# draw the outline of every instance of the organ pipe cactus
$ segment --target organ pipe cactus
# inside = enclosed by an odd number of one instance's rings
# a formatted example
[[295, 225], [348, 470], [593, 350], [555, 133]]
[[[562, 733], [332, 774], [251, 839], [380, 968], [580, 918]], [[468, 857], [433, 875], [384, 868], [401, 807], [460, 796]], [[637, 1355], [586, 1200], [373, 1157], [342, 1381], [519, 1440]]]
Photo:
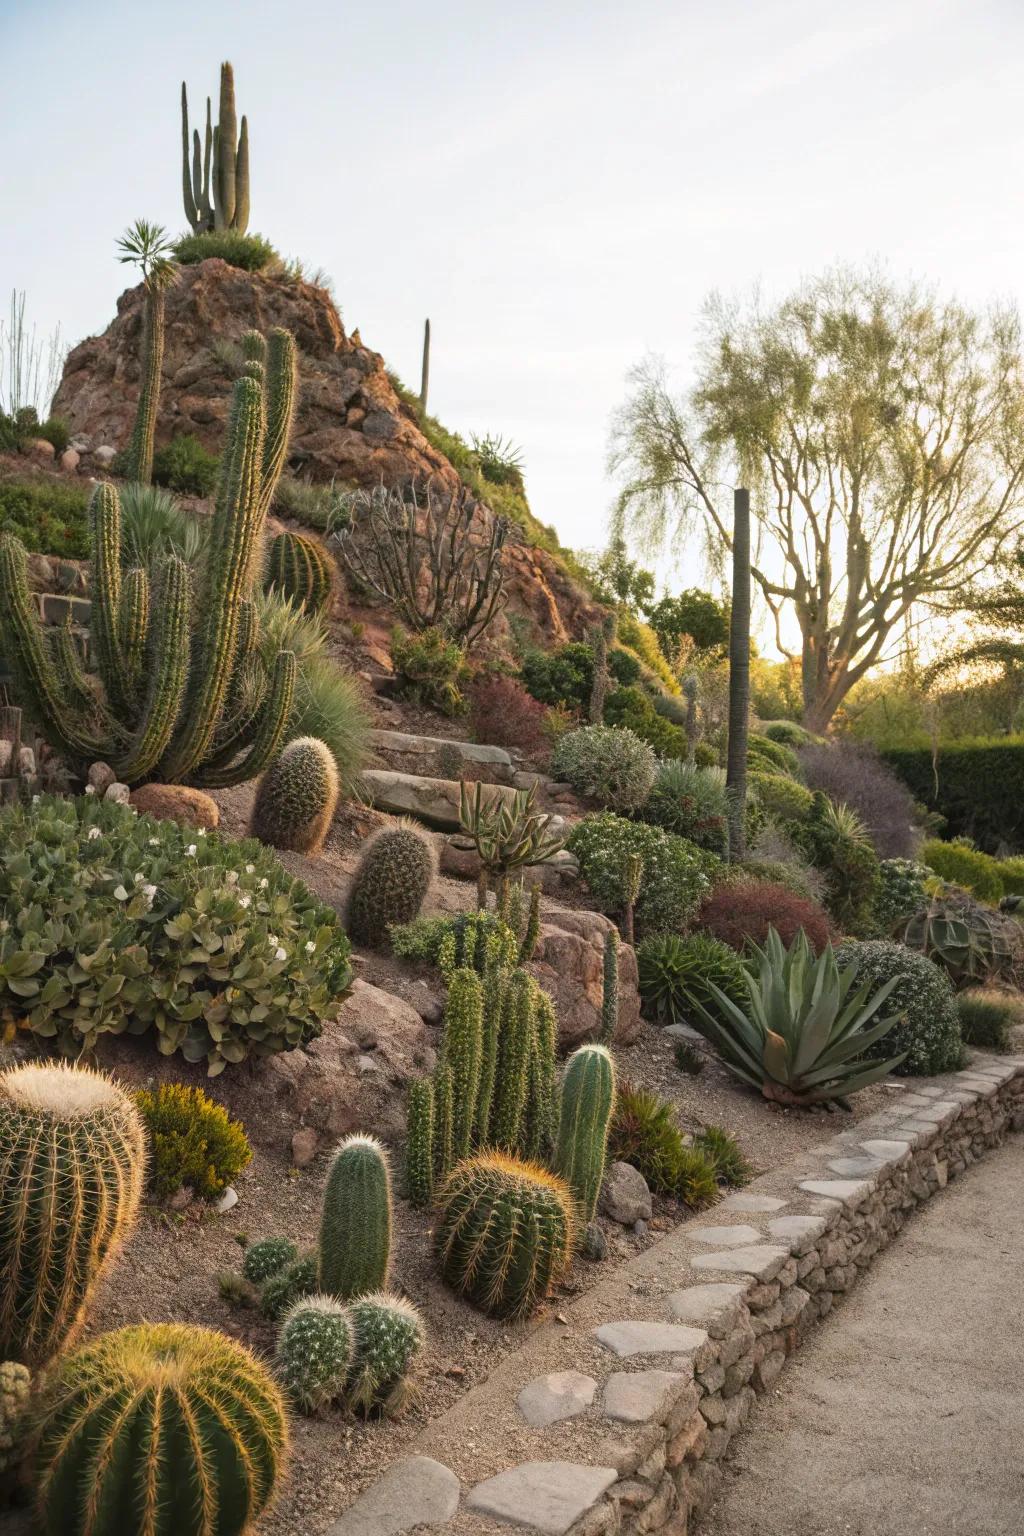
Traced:
[[408, 1102], [406, 1151], [406, 1191], [411, 1204], [418, 1208], [428, 1207], [433, 1197], [434, 1181], [434, 1093], [432, 1080], [425, 1078], [414, 1081], [410, 1086]]
[[610, 1053], [601, 1045], [585, 1045], [572, 1054], [567, 1065], [562, 1087], [561, 1104], [554, 1166], [572, 1190], [583, 1222], [593, 1221], [604, 1172], [608, 1134], [615, 1101], [615, 1071]]
[[20, 1361], [32, 1367], [45, 1363], [78, 1330], [93, 1291], [113, 1263], [136, 1218], [145, 1175], [145, 1143], [141, 1119], [133, 1102], [112, 1080], [90, 1069], [40, 1062], [0, 1074], [0, 1358]]
[[385, 1287], [389, 1273], [392, 1220], [392, 1204], [389, 1169], [383, 1147], [373, 1136], [353, 1135], [340, 1144], [329, 1167], [321, 1215], [319, 1259], [319, 1281], [321, 1290], [344, 1300]]
[[466, 1157], [472, 1148], [480, 1075], [483, 1041], [483, 987], [475, 971], [463, 968], [456, 971], [450, 980], [444, 1021], [443, 1060], [451, 1076], [452, 1094], [452, 1132], [453, 1154], [456, 1159]]
[[212, 123], [211, 101], [207, 97], [205, 139], [201, 141], [198, 129], [194, 130], [190, 144], [187, 90], [183, 81], [181, 90], [182, 164], [184, 209], [193, 233], [230, 229], [242, 235], [247, 231], [250, 210], [249, 143], [247, 118], [243, 114], [239, 131], [237, 123], [232, 65], [226, 62], [221, 64], [219, 118], [216, 128]]
[[125, 472], [127, 477], [144, 484], [151, 483], [155, 435], [165, 337], [165, 294], [177, 275], [177, 266], [170, 256], [172, 246], [163, 228], [139, 219], [119, 241], [120, 262], [137, 264], [143, 275], [144, 302], [140, 370], [140, 390], [132, 436], [126, 455]]
[[619, 1014], [619, 959], [620, 937], [618, 931], [613, 928], [606, 933], [603, 952], [602, 1007], [600, 1037], [601, 1043], [610, 1044], [613, 1040], [618, 1026]]
[[510, 873], [526, 865], [546, 862], [563, 848], [565, 840], [548, 834], [553, 817], [536, 812], [536, 786], [507, 795], [496, 793], [486, 800], [483, 786], [478, 780], [472, 787], [463, 780], [460, 787], [460, 824], [463, 831], [471, 838], [484, 870], [495, 881], [498, 906], [502, 905]]
[[282, 1395], [257, 1359], [239, 1344], [212, 1330], [175, 1324], [146, 1324], [106, 1333], [60, 1363], [46, 1384], [36, 1448], [38, 1526], [48, 1536], [239, 1536], [250, 1530], [272, 1495], [286, 1455], [287, 1433]]
[[306, 536], [290, 532], [282, 532], [272, 540], [267, 552], [264, 582], [266, 589], [278, 591], [296, 606], [312, 614], [318, 613], [328, 604], [333, 588], [332, 567], [326, 552], [318, 542]]
[[0, 535], [0, 637], [22, 701], [54, 748], [80, 770], [97, 758], [111, 763], [122, 782], [186, 782], [201, 787], [224, 787], [260, 775], [284, 745], [293, 708], [297, 664], [291, 652], [280, 651], [268, 671], [259, 659], [250, 594], [267, 507], [285, 458], [294, 402], [296, 365], [294, 344], [287, 332], [274, 331], [264, 349], [266, 362], [253, 361], [253, 373], [236, 381], [210, 542], [210, 559], [199, 588], [193, 596], [188, 569], [173, 556], [158, 566], [153, 602], [141, 573], [120, 574], [121, 522], [117, 490], [108, 483], [97, 487], [90, 510], [93, 582], [91, 632], [104, 697], [92, 692], [63, 639], [47, 639], [29, 594], [25, 549], [13, 535]]
[[299, 737], [289, 742], [261, 779], [254, 802], [250, 834], [277, 848], [312, 854], [320, 851], [336, 810], [339, 792], [339, 779], [334, 757], [325, 743], [315, 737]]

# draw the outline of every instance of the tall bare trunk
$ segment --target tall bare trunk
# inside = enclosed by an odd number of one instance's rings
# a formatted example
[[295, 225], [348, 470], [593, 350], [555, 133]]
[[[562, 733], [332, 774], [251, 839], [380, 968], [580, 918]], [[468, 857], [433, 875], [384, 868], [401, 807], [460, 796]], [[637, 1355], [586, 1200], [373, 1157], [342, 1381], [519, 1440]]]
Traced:
[[729, 650], [729, 697], [727, 767], [726, 782], [729, 793], [729, 858], [732, 863], [742, 861], [745, 854], [745, 823], [749, 698], [751, 577], [750, 570], [750, 501], [748, 489], [736, 489], [734, 493], [734, 513], [732, 551], [732, 599]]

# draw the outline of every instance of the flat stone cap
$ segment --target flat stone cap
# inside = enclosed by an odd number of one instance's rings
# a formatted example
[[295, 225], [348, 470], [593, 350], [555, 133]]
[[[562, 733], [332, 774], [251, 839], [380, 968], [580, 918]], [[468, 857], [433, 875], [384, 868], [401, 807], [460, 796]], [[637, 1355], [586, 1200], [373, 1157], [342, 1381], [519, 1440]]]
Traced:
[[398, 1536], [419, 1526], [440, 1526], [448, 1523], [458, 1508], [460, 1493], [459, 1479], [448, 1467], [428, 1457], [414, 1456], [397, 1462], [350, 1507], [329, 1529], [328, 1536]]
[[618, 1472], [612, 1467], [592, 1467], [565, 1461], [530, 1461], [496, 1475], [475, 1486], [467, 1501], [469, 1507], [517, 1527], [544, 1532], [546, 1536], [561, 1536], [600, 1499], [602, 1495], [618, 1478]]

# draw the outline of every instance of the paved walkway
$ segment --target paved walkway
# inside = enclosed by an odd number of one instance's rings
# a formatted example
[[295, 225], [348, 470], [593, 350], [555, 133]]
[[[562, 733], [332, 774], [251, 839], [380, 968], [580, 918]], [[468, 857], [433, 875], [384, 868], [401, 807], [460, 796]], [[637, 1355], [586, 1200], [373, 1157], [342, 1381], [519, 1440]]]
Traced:
[[967, 1172], [913, 1219], [840, 1308], [812, 1332], [738, 1441], [720, 1496], [700, 1527], [700, 1536], [1021, 1536], [1024, 1531], [1024, 1138], [1017, 1137]]

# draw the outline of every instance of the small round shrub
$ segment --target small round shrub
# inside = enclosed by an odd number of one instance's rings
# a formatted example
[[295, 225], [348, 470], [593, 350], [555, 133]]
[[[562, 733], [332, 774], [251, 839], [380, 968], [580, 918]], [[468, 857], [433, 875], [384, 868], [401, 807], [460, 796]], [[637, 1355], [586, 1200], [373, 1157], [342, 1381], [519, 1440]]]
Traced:
[[1017, 855], [998, 860], [998, 872], [1003, 885], [1004, 893], [1008, 895], [1024, 895], [1024, 857]]
[[810, 744], [814, 739], [811, 733], [796, 722], [784, 720], [763, 723], [760, 734], [774, 743], [794, 749]]
[[500, 674], [479, 676], [468, 690], [473, 736], [479, 743], [519, 749], [530, 755], [538, 754], [546, 748], [547, 742], [544, 725], [548, 712], [547, 707], [532, 696], [516, 678]]
[[465, 712], [466, 702], [460, 687], [467, 673], [465, 657], [461, 648], [438, 627], [429, 628], [417, 634], [410, 634], [397, 627], [391, 633], [391, 657], [403, 695], [419, 705], [436, 709], [441, 713], [453, 718]]
[[787, 949], [802, 929], [816, 954], [823, 950], [832, 935], [828, 915], [814, 902], [800, 897], [784, 886], [757, 880], [725, 880], [718, 884], [702, 904], [694, 921], [696, 927], [742, 953], [750, 940], [759, 947], [765, 943], [770, 927], [774, 927]]
[[[548, 653], [537, 649], [528, 651], [524, 657], [521, 670], [523, 684], [535, 699], [552, 707], [565, 707], [574, 712], [586, 709], [591, 696], [593, 680], [594, 656], [592, 647], [584, 642], [572, 642]], [[615, 685], [626, 687], [636, 681], [640, 673], [640, 660], [618, 647], [612, 647], [608, 654], [608, 671]]]
[[165, 1083], [153, 1090], [141, 1090], [135, 1097], [150, 1140], [149, 1185], [157, 1200], [167, 1200], [181, 1185], [193, 1190], [197, 1196], [208, 1201], [218, 1197], [252, 1159], [252, 1149], [241, 1122], [230, 1117], [226, 1109], [196, 1087], [178, 1083]]
[[782, 824], [801, 821], [810, 814], [814, 798], [807, 788], [793, 779], [780, 773], [753, 771], [748, 778], [748, 788], [765, 816]]
[[925, 904], [925, 883], [933, 875], [926, 865], [902, 858], [882, 859], [879, 867], [880, 881], [874, 907], [875, 922], [880, 933], [888, 935], [896, 923]]
[[659, 712], [649, 694], [639, 687], [618, 687], [608, 694], [604, 709], [604, 721], [609, 725], [630, 729], [640, 739], [645, 742], [662, 758], [684, 758], [688, 748], [685, 732]]
[[280, 263], [280, 258], [274, 247], [259, 234], [243, 234], [236, 230], [205, 231], [184, 236], [175, 244], [174, 253], [179, 264], [190, 265], [214, 258], [223, 260], [229, 264], [249, 272], [259, 272], [273, 263]]
[[991, 989], [975, 988], [962, 993], [956, 998], [962, 1038], [967, 1044], [983, 1050], [1006, 1051], [1010, 1046], [1010, 1030], [1024, 1022], [1024, 1006], [1019, 996]]
[[629, 730], [602, 726], [588, 726], [563, 736], [559, 741], [552, 756], [551, 770], [554, 777], [566, 780], [578, 794], [618, 811], [634, 810], [646, 801], [655, 780], [657, 763], [653, 750]]
[[871, 992], [894, 976], [897, 983], [879, 1009], [877, 1019], [899, 1015], [901, 1021], [868, 1051], [868, 1056], [882, 1060], [907, 1051], [904, 1061], [894, 1070], [901, 1075], [933, 1075], [958, 1068], [962, 1053], [961, 1031], [953, 989], [947, 977], [930, 959], [889, 940], [845, 941], [836, 949], [840, 965], [857, 963], [856, 985], [870, 983]]
[[802, 777], [799, 758], [793, 749], [758, 733], [752, 732], [748, 739], [748, 761], [750, 768], [777, 772], [798, 779]]
[[273, 1275], [283, 1270], [298, 1258], [298, 1246], [290, 1239], [278, 1235], [256, 1240], [246, 1248], [242, 1268], [243, 1276], [254, 1285], [261, 1285]]
[[599, 907], [612, 914], [621, 915], [625, 908], [625, 872], [627, 855], [638, 854], [642, 862], [642, 875], [635, 913], [638, 934], [644, 935], [681, 929], [691, 917], [710, 888], [710, 876], [719, 866], [719, 860], [685, 840], [645, 823], [633, 822], [607, 812], [584, 818], [574, 826], [566, 844], [578, 859], [581, 873]]
[[712, 984], [734, 1001], [742, 1003], [747, 997], [746, 970], [738, 954], [728, 945], [706, 934], [696, 933], [683, 936], [666, 932], [646, 938], [638, 945], [637, 956], [640, 993], [645, 1017], [664, 1025], [690, 1021], [700, 1005], [714, 1013], [718, 1001], [710, 989]]
[[934, 838], [926, 841], [922, 850], [922, 859], [928, 868], [945, 880], [970, 890], [979, 901], [996, 904], [1006, 892], [999, 870], [999, 861], [961, 841], [945, 842]]
[[673, 1196], [694, 1209], [713, 1203], [719, 1195], [715, 1163], [705, 1150], [687, 1144], [675, 1121], [671, 1102], [629, 1083], [620, 1083], [609, 1133], [608, 1161], [625, 1161], [637, 1169], [655, 1192]]
[[726, 853], [728, 837], [728, 800], [723, 769], [698, 766], [678, 759], [669, 759], [659, 766], [654, 785], [640, 812], [642, 819], [690, 840], [698, 846], [719, 854]]
[[152, 477], [154, 483], [179, 493], [203, 497], [209, 496], [216, 486], [220, 459], [206, 449], [193, 434], [183, 434], [172, 439], [170, 443], [156, 451], [153, 458]]

